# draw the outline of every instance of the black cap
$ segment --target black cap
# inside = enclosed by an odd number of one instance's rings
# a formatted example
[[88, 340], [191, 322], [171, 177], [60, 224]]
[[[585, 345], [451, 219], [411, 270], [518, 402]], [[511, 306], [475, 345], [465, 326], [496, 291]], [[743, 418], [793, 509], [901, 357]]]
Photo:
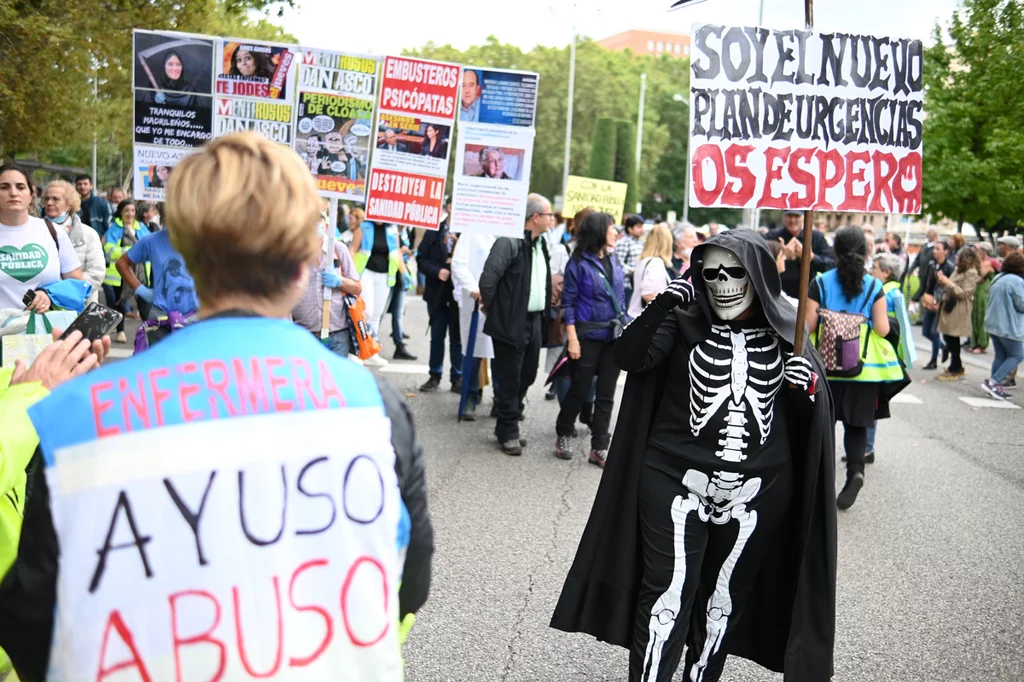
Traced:
[[783, 211], [783, 215], [792, 215], [803, 216], [805, 211], [799, 210], [791, 209], [787, 209]]

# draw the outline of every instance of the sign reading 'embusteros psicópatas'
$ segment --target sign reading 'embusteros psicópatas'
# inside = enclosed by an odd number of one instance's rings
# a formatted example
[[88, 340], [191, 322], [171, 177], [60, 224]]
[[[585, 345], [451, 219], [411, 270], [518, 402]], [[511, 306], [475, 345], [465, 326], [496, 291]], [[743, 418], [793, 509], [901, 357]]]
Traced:
[[688, 189], [693, 205], [839, 211], [921, 213], [921, 189], [923, 110], [922, 42], [866, 35], [699, 24], [694, 26], [691, 72], [691, 183]]

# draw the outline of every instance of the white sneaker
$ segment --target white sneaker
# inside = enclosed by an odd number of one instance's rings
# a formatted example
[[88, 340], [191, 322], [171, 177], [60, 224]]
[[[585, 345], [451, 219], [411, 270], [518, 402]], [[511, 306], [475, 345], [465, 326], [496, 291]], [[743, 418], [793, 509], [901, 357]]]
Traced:
[[351, 361], [355, 363], [360, 366], [364, 366], [364, 361], [355, 354], [350, 353], [347, 357]]
[[386, 366], [390, 363], [378, 353], [363, 361], [364, 366], [369, 367], [382, 367]]

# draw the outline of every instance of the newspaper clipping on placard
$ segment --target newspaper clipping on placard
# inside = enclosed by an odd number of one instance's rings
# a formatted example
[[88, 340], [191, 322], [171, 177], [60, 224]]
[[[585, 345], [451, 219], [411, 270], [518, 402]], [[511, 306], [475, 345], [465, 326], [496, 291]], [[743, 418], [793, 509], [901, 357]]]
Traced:
[[366, 212], [366, 220], [433, 229], [439, 229], [449, 158], [449, 141], [459, 102], [460, 66], [452, 64], [402, 57], [385, 57], [383, 67], [382, 82], [376, 122], [373, 131], [373, 161], [370, 173]]
[[298, 101], [295, 124], [294, 147], [316, 180], [319, 192], [323, 196], [363, 202], [370, 158], [379, 58], [303, 48], [300, 56]]
[[697, 23], [692, 31], [690, 94], [690, 202], [695, 206], [918, 214], [922, 211], [923, 44], [918, 40], [879, 36]]
[[462, 71], [459, 112], [459, 133], [452, 201], [451, 229], [455, 232], [475, 232], [517, 238], [523, 235], [535, 130], [534, 125], [540, 75], [532, 72], [469, 68]]
[[151, 201], [164, 201], [164, 188], [171, 172], [180, 160], [213, 137], [213, 82], [214, 38], [169, 32], [133, 31], [133, 101], [134, 105], [133, 154], [134, 195], [138, 198]]

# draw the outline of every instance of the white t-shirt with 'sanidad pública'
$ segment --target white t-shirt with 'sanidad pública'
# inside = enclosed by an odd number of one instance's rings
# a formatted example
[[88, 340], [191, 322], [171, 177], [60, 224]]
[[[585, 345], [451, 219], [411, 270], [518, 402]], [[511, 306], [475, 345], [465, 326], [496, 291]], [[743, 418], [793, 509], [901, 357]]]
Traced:
[[30, 216], [27, 222], [19, 226], [11, 226], [0, 222], [0, 309], [15, 308], [24, 309], [23, 298], [26, 292], [59, 281], [62, 275], [80, 268], [80, 263], [66, 230], [60, 225], [54, 225], [59, 251], [43, 219]]

